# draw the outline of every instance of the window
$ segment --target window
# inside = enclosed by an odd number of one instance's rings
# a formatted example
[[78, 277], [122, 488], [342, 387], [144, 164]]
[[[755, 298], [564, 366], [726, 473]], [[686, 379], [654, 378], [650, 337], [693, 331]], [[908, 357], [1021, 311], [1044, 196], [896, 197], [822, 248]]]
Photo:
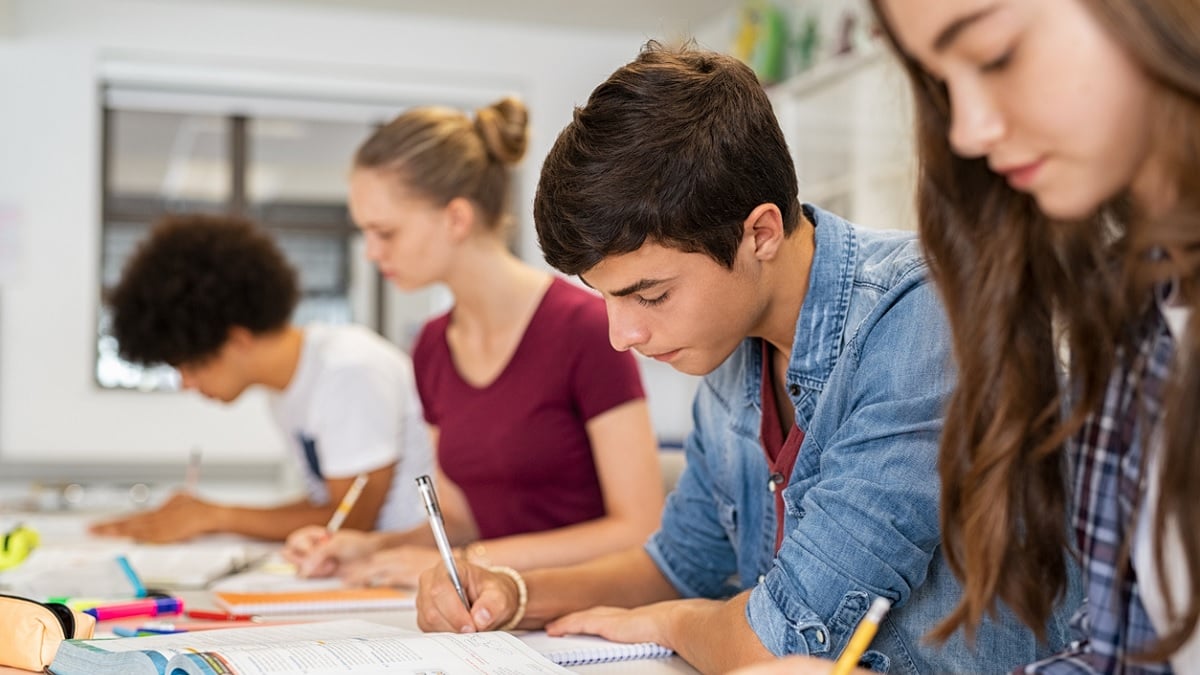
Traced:
[[[110, 88], [104, 95], [103, 128], [101, 287], [106, 290], [118, 281], [124, 262], [158, 219], [167, 213], [192, 212], [228, 213], [246, 216], [270, 231], [299, 274], [302, 294], [294, 319], [298, 324], [316, 320], [336, 323], [374, 320], [353, 311], [351, 285], [355, 231], [346, 209], [346, 174], [354, 150], [376, 125], [388, 119], [399, 106], [382, 109], [276, 98], [260, 100], [230, 96], [133, 89]], [[102, 303], [98, 316], [95, 377], [100, 387], [171, 391], [179, 388], [178, 374], [169, 366], [142, 368], [119, 359], [117, 344], [109, 333], [107, 312]]]

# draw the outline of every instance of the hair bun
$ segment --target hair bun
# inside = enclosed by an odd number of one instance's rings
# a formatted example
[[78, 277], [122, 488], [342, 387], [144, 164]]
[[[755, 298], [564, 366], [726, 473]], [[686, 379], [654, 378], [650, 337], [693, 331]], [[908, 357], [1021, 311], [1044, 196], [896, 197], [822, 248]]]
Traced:
[[528, 141], [528, 114], [525, 105], [516, 97], [507, 97], [489, 106], [477, 110], [475, 114], [475, 127], [483, 140], [489, 156], [503, 164], [509, 165], [518, 163], [525, 154]]

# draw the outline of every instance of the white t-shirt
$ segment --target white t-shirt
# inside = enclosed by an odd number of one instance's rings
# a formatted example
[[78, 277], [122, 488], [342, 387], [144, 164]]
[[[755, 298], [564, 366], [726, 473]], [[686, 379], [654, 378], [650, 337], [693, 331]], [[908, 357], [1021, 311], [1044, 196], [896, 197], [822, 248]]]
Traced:
[[396, 464], [392, 486], [375, 525], [376, 529], [403, 530], [423, 524], [425, 514], [415, 484], [416, 477], [432, 472], [432, 453], [429, 435], [424, 423], [410, 359], [401, 350], [363, 326], [311, 324], [304, 328], [304, 341], [298, 366], [286, 390], [270, 396], [271, 409], [305, 476], [310, 502], [329, 503], [325, 479], [342, 479]]
[[[1190, 597], [1191, 585], [1186, 568], [1177, 522], [1171, 518], [1165, 523], [1164, 566], [1167, 576], [1165, 585], [1159, 575], [1155, 562], [1157, 554], [1154, 544], [1153, 517], [1160, 495], [1162, 438], [1161, 428], [1154, 432], [1146, 465], [1146, 489], [1135, 534], [1132, 563], [1137, 575], [1141, 599], [1151, 621], [1160, 636], [1169, 628], [1164, 588], [1169, 592], [1176, 612], [1181, 611]], [[1192, 308], [1167, 298], [1159, 300], [1159, 307], [1177, 345], [1184, 337]], [[1194, 631], [1187, 642], [1169, 659], [1176, 673], [1200, 673], [1200, 631]]]

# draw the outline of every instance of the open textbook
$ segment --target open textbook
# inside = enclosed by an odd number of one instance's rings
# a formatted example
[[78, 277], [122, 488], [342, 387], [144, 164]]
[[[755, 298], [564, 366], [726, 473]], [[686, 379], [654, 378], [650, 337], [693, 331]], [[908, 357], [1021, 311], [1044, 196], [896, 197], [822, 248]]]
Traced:
[[244, 570], [267, 556], [269, 549], [264, 545], [251, 542], [235, 542], [216, 540], [203, 540], [182, 544], [152, 545], [140, 543], [127, 552], [128, 559], [141, 578], [143, 584], [148, 587], [162, 587], [174, 589], [202, 589], [224, 576]]
[[215, 539], [175, 545], [149, 545], [123, 541], [87, 540], [69, 544], [49, 544], [34, 550], [24, 564], [0, 575], [0, 587], [19, 595], [38, 598], [57, 596], [78, 597], [124, 597], [136, 592], [114, 562], [118, 556], [124, 556], [145, 588], [200, 589], [221, 577], [241, 570], [267, 554], [268, 549], [255, 543]]
[[307, 675], [330, 675], [378, 673], [466, 675], [523, 673], [531, 675], [570, 673], [515, 637], [503, 631], [467, 634], [437, 633], [425, 634], [364, 621], [350, 620], [293, 625], [249, 627], [111, 640], [74, 640], [63, 642], [49, 670], [56, 675], [279, 675], [298, 672]]

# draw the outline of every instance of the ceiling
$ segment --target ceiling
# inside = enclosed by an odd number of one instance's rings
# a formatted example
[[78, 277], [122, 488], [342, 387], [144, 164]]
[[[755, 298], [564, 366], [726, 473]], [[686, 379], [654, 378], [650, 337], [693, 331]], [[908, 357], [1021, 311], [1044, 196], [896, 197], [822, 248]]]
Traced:
[[492, 0], [251, 0], [260, 3], [348, 7], [450, 18], [523, 23], [584, 29], [600, 29], [642, 32], [654, 36], [671, 37], [691, 33], [701, 26], [740, 4], [738, 0]]

